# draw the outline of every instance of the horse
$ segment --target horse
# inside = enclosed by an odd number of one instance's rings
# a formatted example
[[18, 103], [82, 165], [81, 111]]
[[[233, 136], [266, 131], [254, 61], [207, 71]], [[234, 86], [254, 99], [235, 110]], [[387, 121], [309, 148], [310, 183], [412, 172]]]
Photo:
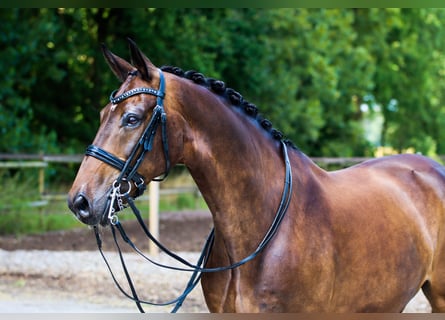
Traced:
[[214, 243], [205, 267], [212, 268], [236, 263], [253, 252], [276, 219], [278, 208], [282, 208], [281, 221], [261, 252], [248, 262], [234, 269], [202, 274], [201, 285], [209, 312], [400, 312], [421, 288], [435, 312], [445, 311], [445, 250], [444, 246], [445, 188], [445, 168], [434, 160], [420, 155], [406, 154], [376, 158], [341, 170], [327, 171], [319, 167], [258, 112], [258, 108], [222, 81], [204, 77], [201, 73], [173, 67], [156, 67], [134, 42], [130, 40], [131, 63], [113, 53], [104, 46], [102, 50], [106, 61], [121, 83], [120, 88], [112, 93], [110, 101], [101, 111], [99, 129], [81, 164], [68, 196], [68, 205], [79, 220], [88, 225], [107, 225], [125, 204], [110, 201], [118, 192], [138, 196], [150, 181], [167, 174], [170, 167], [179, 164], [185, 165], [196, 183], [210, 210], [214, 226]]

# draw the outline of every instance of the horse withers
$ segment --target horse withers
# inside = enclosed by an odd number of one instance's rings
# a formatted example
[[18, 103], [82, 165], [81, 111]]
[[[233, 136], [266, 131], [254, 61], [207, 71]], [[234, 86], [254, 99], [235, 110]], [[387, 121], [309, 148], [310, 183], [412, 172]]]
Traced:
[[[100, 114], [101, 124], [92, 145], [88, 149], [69, 194], [69, 207], [82, 222], [91, 225], [107, 225], [115, 213], [123, 208], [110, 200], [122, 184], [132, 197], [138, 196], [149, 181], [168, 172], [170, 166], [180, 163], [185, 165], [196, 182], [211, 212], [214, 225], [214, 243], [206, 267], [210, 268], [232, 264], [250, 255], [262, 241], [275, 220], [277, 211], [283, 201], [289, 171], [292, 184], [286, 211], [264, 249], [254, 259], [232, 270], [203, 274], [201, 282], [207, 305], [211, 312], [400, 312], [415, 294], [422, 288], [434, 311], [445, 311], [445, 265], [444, 230], [445, 168], [433, 160], [419, 155], [402, 155], [379, 158], [342, 170], [327, 172], [317, 166], [259, 114], [255, 106], [221, 81], [208, 78], [197, 72], [184, 72], [178, 68], [166, 67], [159, 69], [130, 41], [132, 64], [104, 49], [104, 55], [111, 69], [122, 83]], [[283, 149], [289, 149], [289, 163], [291, 171], [287, 170]]]

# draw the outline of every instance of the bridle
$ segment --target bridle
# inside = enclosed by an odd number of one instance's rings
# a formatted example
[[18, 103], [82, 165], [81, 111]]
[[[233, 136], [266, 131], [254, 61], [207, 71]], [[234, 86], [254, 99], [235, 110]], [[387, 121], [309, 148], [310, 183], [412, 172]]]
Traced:
[[153, 146], [153, 141], [159, 125], [161, 125], [163, 151], [165, 160], [165, 171], [162, 177], [155, 178], [154, 181], [163, 181], [168, 175], [170, 168], [170, 164], [166, 125], [167, 117], [163, 105], [165, 94], [165, 81], [163, 73], [159, 69], [160, 80], [158, 89], [143, 87], [135, 88], [125, 92], [115, 98], [116, 90], [111, 93], [110, 98], [110, 102], [115, 105], [133, 96], [141, 94], [149, 94], [157, 97], [156, 105], [153, 110], [153, 113], [149, 122], [138, 142], [134, 147], [127, 160], [123, 161], [114, 155], [95, 145], [90, 145], [86, 150], [85, 154], [96, 158], [121, 171], [113, 186], [120, 186], [123, 181], [133, 182], [137, 189], [135, 197], [142, 195], [145, 190], [146, 186], [144, 177], [137, 172], [147, 152], [151, 151]]
[[[136, 197], [143, 193], [146, 186], [143, 178], [137, 171], [147, 152], [151, 151], [154, 137], [160, 123], [161, 129], [163, 149], [165, 160], [165, 172], [163, 176], [153, 180], [162, 181], [167, 177], [170, 167], [168, 143], [166, 129], [167, 117], [163, 105], [163, 101], [165, 94], [165, 81], [161, 70], [159, 70], [160, 78], [159, 89], [141, 87], [130, 90], [116, 97], [114, 90], [109, 98], [113, 106], [132, 96], [140, 94], [149, 94], [157, 97], [157, 103], [147, 127], [126, 161], [121, 160], [114, 155], [94, 145], [88, 147], [85, 154], [96, 158], [119, 170], [120, 174], [113, 184], [109, 195], [108, 214], [113, 237], [118, 251], [122, 266], [132, 294], [127, 293], [118, 282], [102, 250], [102, 242], [97, 226], [93, 226], [98, 247], [116, 285], [123, 294], [135, 302], [140, 312], [145, 312], [140, 304], [145, 304], [163, 306], [176, 304], [172, 312], [177, 311], [187, 296], [200, 281], [201, 273], [206, 272], [219, 272], [234, 269], [252, 260], [261, 253], [276, 234], [288, 208], [292, 197], [292, 172], [287, 150], [287, 144], [280, 139], [285, 166], [285, 181], [281, 200], [274, 219], [266, 234], [253, 253], [243, 259], [228, 266], [209, 268], [205, 267], [209, 257], [214, 239], [214, 229], [212, 229], [203, 248], [201, 255], [197, 263], [193, 264], [172, 252], [164, 246], [150, 233], [141, 216], [140, 212], [136, 207], [130, 193], [131, 185], [130, 180], [137, 188]], [[158, 266], [169, 269], [193, 273], [183, 293], [177, 298], [169, 302], [159, 303], [144, 301], [139, 298], [125, 264], [124, 258], [118, 242], [115, 228], [119, 231], [121, 238], [125, 242], [146, 260]], [[114, 207], [116, 204], [119, 210], [124, 209], [123, 199], [132, 210], [145, 234], [153, 242], [165, 253], [180, 263], [185, 267], [175, 267], [164, 265], [152, 260], [141, 252], [126, 234], [117, 217]], [[125, 192], [121, 190], [122, 182], [127, 182], [129, 186]]]

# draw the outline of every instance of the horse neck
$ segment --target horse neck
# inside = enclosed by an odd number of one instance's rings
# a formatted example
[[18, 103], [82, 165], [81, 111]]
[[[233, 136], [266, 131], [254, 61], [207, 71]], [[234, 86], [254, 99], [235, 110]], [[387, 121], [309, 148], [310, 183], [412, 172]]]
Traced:
[[[220, 236], [233, 257], [242, 256], [253, 250], [269, 228], [279, 204], [283, 189], [285, 177], [285, 167], [280, 144], [257, 126], [256, 122], [243, 115], [239, 114], [235, 107], [225, 105], [223, 99], [202, 88], [198, 88], [193, 96], [182, 96], [183, 118], [187, 120], [188, 126], [185, 131], [185, 141], [183, 153], [183, 161], [197, 184], [212, 213], [216, 234]], [[192, 92], [188, 90], [182, 92]]]

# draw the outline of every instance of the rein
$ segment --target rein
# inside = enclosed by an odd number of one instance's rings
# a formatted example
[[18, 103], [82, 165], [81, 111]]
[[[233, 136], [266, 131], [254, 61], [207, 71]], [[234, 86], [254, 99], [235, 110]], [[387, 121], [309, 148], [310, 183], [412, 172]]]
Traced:
[[[152, 142], [160, 122], [162, 129], [162, 139], [166, 164], [166, 170], [163, 177], [155, 181], [162, 181], [167, 177], [170, 166], [166, 130], [166, 115], [163, 104], [165, 81], [162, 73], [159, 69], [160, 77], [160, 84], [158, 90], [150, 88], [138, 88], [128, 91], [117, 97], [114, 97], [115, 91], [110, 95], [110, 102], [116, 104], [136, 94], [149, 94], [157, 96], [157, 105], [154, 109], [152, 117], [146, 129], [127, 160], [123, 161], [115, 156], [96, 146], [92, 145], [87, 148], [86, 155], [92, 156], [108, 164], [121, 171], [119, 176], [113, 184], [109, 196], [108, 215], [113, 237], [124, 273], [132, 294], [126, 292], [118, 282], [102, 249], [102, 242], [98, 228], [94, 225], [94, 230], [99, 251], [105, 262], [118, 289], [128, 298], [135, 302], [140, 312], [145, 313], [142, 304], [161, 306], [176, 304], [172, 311], [176, 312], [182, 305], [187, 296], [199, 283], [202, 273], [220, 272], [235, 269], [252, 260], [261, 253], [276, 234], [288, 208], [292, 197], [292, 173], [286, 143], [280, 140], [285, 164], [285, 180], [281, 200], [274, 219], [265, 235], [253, 253], [241, 260], [228, 266], [209, 268], [205, 267], [209, 257], [214, 240], [214, 229], [212, 229], [204, 245], [199, 259], [194, 265], [171, 251], [160, 243], [149, 231], [143, 220], [139, 210], [135, 206], [133, 199], [130, 195], [131, 185], [130, 180], [134, 183], [138, 189], [136, 197], [142, 194], [145, 189], [144, 178], [136, 172], [146, 153], [152, 149]], [[117, 237], [116, 229], [124, 242], [128, 244], [133, 250], [146, 260], [155, 265], [164, 268], [179, 271], [192, 272], [192, 275], [183, 292], [178, 298], [162, 303], [151, 302], [139, 299], [132, 280], [126, 266], [125, 261]], [[159, 249], [185, 267], [175, 267], [162, 264], [151, 259], [141, 252], [127, 235], [116, 214], [115, 204], [119, 211], [124, 209], [123, 200], [129, 205], [146, 236], [159, 247]], [[129, 187], [125, 192], [121, 192], [122, 182], [127, 182]]]

